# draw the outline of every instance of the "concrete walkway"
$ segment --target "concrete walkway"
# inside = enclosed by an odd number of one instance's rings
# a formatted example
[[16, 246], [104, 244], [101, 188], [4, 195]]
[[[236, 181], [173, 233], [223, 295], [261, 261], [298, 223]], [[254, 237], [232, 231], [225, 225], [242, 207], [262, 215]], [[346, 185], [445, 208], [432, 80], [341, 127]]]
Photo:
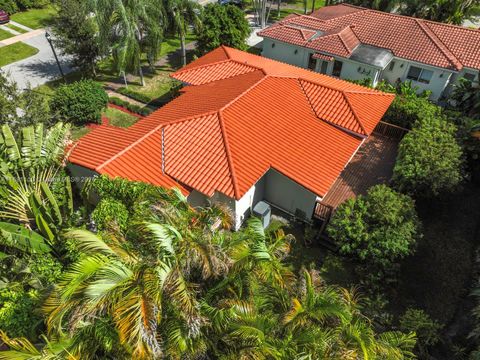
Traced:
[[45, 34], [45, 30], [41, 29], [37, 29], [39, 30], [33, 30], [29, 32], [15, 36], [0, 41], [0, 47], [10, 45], [17, 42], [25, 42], [25, 40], [27, 40], [37, 36], [40, 35], [44, 36]]
[[[21, 90], [29, 86], [35, 87], [60, 77], [60, 73], [50, 46], [45, 37], [45, 30], [39, 29], [17, 36], [3, 40], [1, 43], [5, 45], [21, 41], [40, 50], [36, 55], [30, 57], [5, 66], [1, 68], [13, 81], [15, 81]], [[70, 72], [69, 59], [58, 54], [64, 73]]]
[[4, 31], [8, 32], [16, 36], [16, 35], [20, 35], [21, 33], [5, 25], [0, 25], [0, 29]]

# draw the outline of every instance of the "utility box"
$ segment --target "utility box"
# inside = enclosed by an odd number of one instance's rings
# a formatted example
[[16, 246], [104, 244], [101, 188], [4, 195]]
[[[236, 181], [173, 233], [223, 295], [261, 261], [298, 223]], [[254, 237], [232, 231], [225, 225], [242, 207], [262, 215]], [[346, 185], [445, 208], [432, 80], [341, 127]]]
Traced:
[[270, 223], [271, 217], [271, 206], [265, 202], [264, 201], [260, 201], [254, 206], [253, 211], [254, 216], [259, 217], [261, 220], [264, 228], [268, 227]]

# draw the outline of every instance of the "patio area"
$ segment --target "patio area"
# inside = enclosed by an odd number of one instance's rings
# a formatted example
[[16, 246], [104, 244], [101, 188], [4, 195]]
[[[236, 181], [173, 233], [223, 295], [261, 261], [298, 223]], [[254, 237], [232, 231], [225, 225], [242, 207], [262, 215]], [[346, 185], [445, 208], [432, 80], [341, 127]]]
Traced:
[[407, 130], [385, 123], [381, 123], [380, 125], [361, 147], [334, 183], [331, 188], [322, 201], [317, 203], [313, 217], [326, 223], [329, 219], [332, 213], [340, 204], [349, 199], [366, 193], [369, 188], [375, 185], [388, 183], [392, 176], [398, 149], [398, 145], [401, 139], [406, 134]]

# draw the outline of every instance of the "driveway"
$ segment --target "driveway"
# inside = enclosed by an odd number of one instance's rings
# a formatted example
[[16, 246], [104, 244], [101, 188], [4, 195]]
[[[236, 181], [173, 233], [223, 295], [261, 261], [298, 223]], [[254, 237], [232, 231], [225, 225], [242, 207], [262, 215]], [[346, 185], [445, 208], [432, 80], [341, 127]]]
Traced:
[[[15, 81], [20, 89], [24, 89], [29, 85], [35, 87], [60, 77], [60, 73], [50, 46], [46, 39], [44, 30], [36, 30], [28, 33], [20, 35], [20, 40], [24, 43], [39, 49], [37, 54], [28, 58], [12, 63], [1, 68], [11, 79]], [[63, 57], [58, 54], [63, 71], [66, 73], [72, 71], [68, 64], [69, 62], [67, 57]], [[11, 41], [17, 37], [7, 39]]]

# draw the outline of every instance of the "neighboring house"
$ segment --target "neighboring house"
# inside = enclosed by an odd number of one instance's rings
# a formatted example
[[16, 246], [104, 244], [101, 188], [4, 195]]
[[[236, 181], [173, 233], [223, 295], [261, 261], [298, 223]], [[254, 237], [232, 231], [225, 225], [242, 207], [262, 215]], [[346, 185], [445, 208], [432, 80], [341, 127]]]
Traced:
[[262, 55], [266, 57], [345, 79], [356, 80], [370, 78], [374, 86], [382, 79], [394, 84], [399, 80], [404, 81], [409, 80], [421, 90], [432, 90], [431, 100], [437, 100], [448, 93], [459, 78], [464, 77], [473, 81], [478, 81], [480, 65], [480, 30], [476, 30], [377, 11], [344, 4], [320, 8], [309, 15], [293, 14], [258, 33], [264, 39]]
[[174, 78], [188, 85], [182, 89], [181, 95], [129, 128], [118, 128], [106, 125], [99, 126], [80, 139], [69, 156], [73, 176], [91, 176], [96, 173], [169, 187], [178, 186], [188, 197], [188, 201], [194, 206], [217, 202], [227, 204], [235, 215], [235, 228], [239, 227], [258, 201], [263, 200], [288, 213], [311, 219], [316, 202], [325, 196], [336, 179], [364, 141], [372, 132], [393, 100], [394, 96], [310, 71], [230, 48], [220, 47], [200, 58], [173, 74]]

